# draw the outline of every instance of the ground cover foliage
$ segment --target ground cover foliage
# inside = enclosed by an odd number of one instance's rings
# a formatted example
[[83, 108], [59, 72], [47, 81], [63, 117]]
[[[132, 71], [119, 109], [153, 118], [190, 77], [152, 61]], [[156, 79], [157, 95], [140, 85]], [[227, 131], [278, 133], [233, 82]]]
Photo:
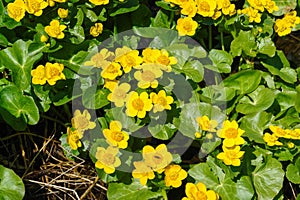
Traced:
[[1, 136], [0, 199], [145, 199], [259, 199], [300, 199], [300, 130], [299, 41], [300, 18], [297, 13], [300, 3], [295, 0], [280, 1], [276, 0], [220, 0], [161, 0], [157, 1], [139, 0], [0, 0], [0, 111]]

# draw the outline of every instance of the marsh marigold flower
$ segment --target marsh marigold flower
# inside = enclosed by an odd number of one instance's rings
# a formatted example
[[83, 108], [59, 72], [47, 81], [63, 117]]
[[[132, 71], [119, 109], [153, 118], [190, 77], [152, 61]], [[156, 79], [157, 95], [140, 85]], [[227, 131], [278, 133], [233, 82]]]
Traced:
[[177, 63], [177, 59], [175, 57], [171, 56], [169, 56], [169, 53], [164, 49], [163, 48], [160, 52], [160, 54], [157, 58], [155, 62], [158, 64], [163, 65], [159, 67], [162, 67], [160, 68], [168, 72], [172, 71], [171, 70], [171, 65], [173, 65]]
[[157, 59], [160, 55], [161, 54], [160, 50], [156, 49], [154, 49], [147, 47], [149, 48], [145, 48], [142, 52], [143, 59], [144, 63], [155, 63]]
[[93, 25], [90, 29], [90, 34], [94, 37], [98, 37], [103, 31], [103, 24], [101, 23], [95, 23], [94, 26]]
[[164, 144], [160, 144], [154, 149], [152, 146], [148, 145], [144, 146], [142, 152], [144, 160], [145, 163], [149, 166], [155, 171], [159, 173], [162, 173], [165, 169], [172, 161], [172, 155], [168, 150], [166, 145]]
[[275, 22], [274, 29], [276, 33], [280, 36], [284, 36], [290, 34], [292, 30], [296, 25], [300, 23], [300, 17], [297, 16], [297, 12], [296, 11], [292, 11], [288, 13], [284, 15], [285, 16], [281, 19], [277, 19]]
[[182, 6], [179, 7], [183, 8], [181, 10], [181, 14], [185, 15], [189, 17], [193, 17], [195, 16], [197, 12], [197, 8], [196, 4], [194, 0], [190, 0], [186, 2], [180, 5]]
[[123, 53], [121, 53], [122, 51], [121, 48], [117, 48], [116, 51], [116, 62], [119, 62], [121, 65], [125, 73], [129, 73], [131, 70], [133, 66], [134, 68], [140, 65], [143, 61], [143, 60], [139, 55], [139, 51], [137, 50], [131, 50], [131, 49], [127, 47], [123, 47], [122, 49], [127, 48], [127, 50], [123, 51]]
[[137, 81], [138, 79], [138, 87], [144, 89], [151, 87], [152, 88], [157, 88], [158, 84], [158, 82], [157, 78], [161, 77], [163, 73], [158, 65], [152, 64], [146, 64], [142, 65], [142, 70], [137, 71], [134, 73], [134, 77]]
[[123, 149], [127, 148], [129, 136], [127, 132], [122, 131], [122, 125], [120, 121], [114, 120], [115, 121], [111, 121], [109, 125], [109, 129], [104, 129], [103, 132], [104, 135], [108, 144], [109, 144], [112, 146], [117, 147]]
[[145, 92], [143, 92], [139, 95], [137, 92], [133, 91], [129, 94], [128, 102], [127, 100], [126, 107], [126, 114], [131, 117], [135, 117], [136, 116], [139, 118], [144, 118], [146, 114], [146, 112], [151, 110], [153, 106], [152, 103], [152, 101], [148, 98], [148, 94]]
[[12, 3], [9, 3], [7, 6], [7, 10], [9, 17], [14, 19], [14, 20], [18, 22], [22, 19], [24, 18], [25, 14], [25, 4], [23, 0], [16, 0]]
[[47, 79], [46, 78], [45, 73], [45, 69], [43, 65], [39, 65], [35, 70], [34, 68], [31, 72], [32, 78], [32, 82], [33, 84], [37, 84], [44, 85], [45, 84]]
[[189, 35], [187, 36], [192, 36], [194, 35], [196, 30], [198, 26], [198, 23], [191, 18], [189, 17], [185, 17], [187, 18], [180, 18], [177, 20], [177, 24], [176, 28], [180, 36]]
[[290, 137], [285, 130], [278, 126], [270, 125], [269, 127], [273, 134], [277, 137], [281, 137], [289, 139]]
[[265, 133], [263, 137], [263, 139], [267, 144], [269, 146], [276, 146], [274, 145], [278, 146], [283, 145], [279, 140], [278, 142], [278, 137], [276, 135], [272, 134], [272, 135], [269, 133]]
[[244, 15], [245, 14], [249, 17], [249, 21], [250, 23], [254, 22], [259, 23], [261, 22], [261, 14], [258, 12], [259, 11], [251, 7], [249, 7], [244, 9], [241, 11]]
[[126, 102], [128, 93], [131, 87], [128, 83], [123, 83], [119, 85], [118, 85], [113, 89], [112, 93], [110, 93], [107, 97], [108, 100], [114, 103], [116, 107], [121, 107], [125, 104], [123, 103]]
[[74, 115], [72, 119], [71, 120], [72, 126], [79, 131], [82, 132], [89, 129], [94, 129], [96, 127], [96, 123], [91, 121], [91, 116], [87, 109], [82, 112], [82, 114], [80, 110], [76, 109], [74, 113]]
[[113, 92], [113, 91], [118, 85], [119, 81], [115, 79], [116, 80], [104, 79], [104, 88], [106, 88], [110, 91]]
[[47, 0], [49, 6], [52, 7], [55, 5], [55, 2], [59, 3], [63, 3], [67, 1], [68, 0]]
[[217, 131], [217, 135], [222, 138], [224, 138], [223, 143], [224, 146], [227, 147], [232, 147], [235, 145], [239, 145], [244, 144], [245, 140], [241, 137], [242, 135], [245, 131], [239, 128], [237, 123], [235, 120], [231, 122], [228, 120], [227, 120], [223, 122], [223, 124], [222, 129], [221, 129]]
[[84, 65], [87, 66], [91, 66], [104, 69], [105, 68], [109, 66], [111, 64], [115, 57], [114, 53], [105, 48], [103, 49], [101, 49], [100, 52], [99, 52], [92, 56], [90, 60], [85, 62]]
[[55, 38], [60, 39], [64, 38], [65, 34], [64, 36], [63, 30], [66, 29], [67, 26], [65, 25], [60, 25], [60, 22], [57, 20], [52, 20], [49, 25], [45, 27], [45, 32], [51, 37]]
[[117, 77], [122, 75], [124, 73], [121, 71], [121, 67], [119, 63], [113, 62], [111, 64], [104, 68], [102, 72], [101, 71], [101, 76], [106, 79], [115, 80]]
[[184, 180], [187, 176], [187, 172], [183, 169], [182, 169], [180, 165], [170, 164], [172, 165], [170, 165], [166, 167], [164, 172], [165, 176], [164, 180], [167, 187], [171, 186], [175, 188], [177, 188], [181, 186], [182, 184], [182, 180]]
[[58, 80], [63, 80], [65, 79], [65, 75], [63, 73], [64, 65], [59, 63], [51, 63], [47, 62], [45, 66], [45, 74], [47, 81], [49, 84], [50, 85], [55, 85]]
[[44, 35], [41, 35], [40, 40], [42, 42], [47, 42], [48, 40], [48, 36]]
[[285, 130], [288, 136], [288, 138], [290, 138], [296, 140], [300, 140], [300, 129], [296, 129], [292, 130], [286, 129], [288, 130]]
[[135, 168], [132, 172], [133, 179], [134, 178], [135, 178], [139, 179], [141, 184], [146, 186], [148, 179], [150, 180], [155, 178], [155, 176], [154, 172], [146, 163], [142, 161], [137, 161], [139, 162], [135, 162], [132, 164], [136, 167]]
[[270, 13], [273, 13], [274, 11], [278, 11], [279, 9], [275, 2], [271, 0], [266, 0], [264, 4], [264, 8]]
[[198, 9], [197, 13], [202, 16], [205, 17], [212, 17], [214, 15], [215, 11], [216, 7], [217, 9], [217, 4], [215, 0], [196, 0], [197, 7]]
[[73, 128], [67, 127], [67, 142], [71, 148], [73, 150], [77, 150], [78, 148], [82, 146], [82, 144], [80, 140], [83, 136], [83, 132], [79, 132], [79, 131]]
[[43, 12], [43, 9], [47, 7], [48, 5], [48, 3], [42, 0], [25, 0], [26, 10], [29, 14], [34, 14], [36, 16], [41, 16]]
[[88, 0], [95, 5], [105, 5], [109, 3], [109, 0]]
[[247, 0], [251, 7], [253, 7], [255, 9], [260, 11], [261, 12], [265, 11], [264, 10], [263, 2], [266, 0]]
[[240, 166], [241, 162], [240, 160], [244, 154], [245, 153], [244, 151], [240, 151], [240, 146], [235, 146], [228, 148], [223, 145], [222, 147], [223, 151], [217, 155], [217, 158], [223, 161], [226, 165], [239, 166]]
[[198, 124], [203, 131], [216, 132], [216, 129], [214, 129], [218, 126], [218, 122], [215, 120], [208, 120], [210, 119], [206, 116], [201, 116], [203, 117], [197, 117], [196, 120], [198, 123]]
[[150, 98], [152, 101], [154, 105], [153, 106], [153, 113], [160, 112], [166, 109], [167, 110], [171, 110], [171, 108], [170, 104], [172, 104], [174, 100], [172, 96], [167, 96], [165, 91], [163, 90], [161, 90], [157, 93], [159, 94], [153, 93], [150, 94]]
[[185, 192], [187, 197], [182, 198], [182, 200], [200, 200], [204, 199], [207, 200], [218, 200], [219, 198], [218, 194], [216, 193], [212, 190], [207, 190], [206, 186], [202, 183], [200, 182], [196, 184], [191, 183], [187, 183], [185, 188]]
[[104, 172], [108, 174], [111, 174], [115, 172], [115, 168], [121, 165], [121, 161], [117, 154], [119, 153], [119, 149], [111, 146], [110, 145], [107, 149], [100, 147], [97, 148], [97, 151], [95, 156], [97, 160], [95, 164], [95, 167], [100, 169], [104, 169]]
[[68, 9], [59, 8], [58, 11], [58, 16], [63, 19], [63, 18], [67, 18], [68, 16]]
[[231, 0], [221, 0], [217, 1], [217, 4], [218, 10], [222, 10], [222, 13], [225, 15], [229, 15], [231, 16], [235, 14], [236, 12], [235, 8], [235, 4], [231, 4], [230, 1]]

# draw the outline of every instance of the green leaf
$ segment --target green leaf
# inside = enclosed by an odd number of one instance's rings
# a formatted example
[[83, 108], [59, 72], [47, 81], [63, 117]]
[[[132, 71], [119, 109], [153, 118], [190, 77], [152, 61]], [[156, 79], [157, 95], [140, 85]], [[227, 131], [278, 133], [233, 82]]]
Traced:
[[165, 124], [154, 123], [150, 123], [148, 127], [149, 132], [150, 132], [153, 137], [162, 140], [166, 140], [170, 139], [173, 136], [177, 129], [176, 128], [173, 124], [169, 123]]
[[6, 110], [10, 113], [17, 118], [24, 117], [25, 122], [31, 125], [38, 123], [39, 119], [39, 111], [32, 97], [23, 95], [19, 88], [15, 86], [8, 86], [6, 87], [0, 91], [0, 100], [1, 104], [0, 107], [4, 108]]
[[228, 101], [232, 100], [235, 96], [235, 89], [227, 87], [225, 87], [220, 84], [221, 85], [211, 85], [206, 87], [202, 89], [201, 100], [202, 100], [209, 103], [210, 102], [214, 103], [217, 102]]
[[[295, 102], [295, 107], [296, 111], [300, 113], [300, 101], [296, 101]], [[298, 100], [300, 99], [300, 85], [296, 87], [297, 94], [295, 99], [299, 99]]]
[[297, 92], [295, 91], [286, 90], [282, 90], [276, 94], [275, 98], [280, 106], [281, 110], [281, 111], [286, 110], [291, 107], [295, 105], [297, 97]]
[[112, 17], [123, 14], [130, 12], [132, 12], [138, 9], [140, 5], [139, 6], [139, 1], [137, 0], [130, 0], [123, 4], [119, 4], [122, 6], [116, 8], [118, 9], [114, 11], [115, 12], [110, 13], [111, 18]]
[[194, 61], [190, 61], [186, 62], [184, 66], [180, 69], [174, 67], [175, 71], [177, 71], [184, 74], [189, 78], [195, 82], [197, 83], [202, 81], [203, 79], [204, 73], [204, 69], [202, 64], [197, 60], [192, 60]]
[[0, 107], [0, 114], [6, 123], [10, 125], [14, 130], [19, 131], [23, 131], [25, 130], [27, 125], [23, 116], [22, 116], [19, 118], [17, 118], [13, 115], [4, 109]]
[[170, 23], [168, 19], [169, 18], [168, 15], [161, 10], [159, 10], [156, 15], [156, 16], [153, 20], [151, 25], [154, 27], [169, 28], [170, 28]]
[[258, 143], [265, 143], [263, 139], [263, 133], [265, 129], [269, 126], [271, 118], [272, 118], [272, 114], [264, 111], [260, 112], [247, 115], [241, 118], [241, 122], [240, 127], [241, 129], [245, 130], [245, 131], [244, 135], [250, 139]]
[[32, 67], [36, 61], [40, 59], [42, 55], [42, 51], [44, 50], [45, 46], [44, 44], [39, 44], [33, 43], [30, 41], [26, 42], [22, 40], [17, 40], [13, 45], [13, 46], [0, 51], [0, 55], [1, 65], [11, 70], [12, 72], [12, 77], [13, 81], [16, 85], [18, 87], [23, 90], [28, 89], [31, 83], [31, 71]]
[[169, 3], [162, 1], [155, 1], [155, 4], [160, 7], [166, 10], [172, 11], [176, 11], [179, 9], [174, 6], [172, 8]]
[[87, 9], [85, 12], [86, 17], [90, 20], [90, 21], [95, 22], [98, 20], [98, 16], [96, 15], [94, 11]]
[[244, 114], [247, 114], [260, 112], [266, 110], [273, 104], [274, 100], [274, 92], [270, 89], [266, 88], [263, 86], [259, 86], [256, 90], [241, 99], [236, 107], [237, 112]]
[[150, 190], [152, 189], [145, 186], [143, 186], [138, 182], [134, 182], [129, 185], [128, 185], [121, 183], [110, 183], [107, 191], [107, 195], [108, 199], [128, 200], [129, 199], [158, 199], [162, 197], [162, 194], [159, 192], [153, 192]]
[[252, 198], [254, 194], [254, 189], [253, 187], [251, 178], [248, 176], [242, 176], [237, 182], [236, 184], [237, 188], [237, 195], [239, 199], [240, 200], [247, 200], [252, 199]]
[[256, 70], [244, 70], [231, 75], [223, 81], [224, 86], [227, 87], [233, 88], [237, 90], [240, 90], [241, 94], [245, 94], [249, 93], [253, 91], [257, 88], [260, 83], [262, 74], [261, 73], [260, 71]]
[[8, 16], [7, 11], [5, 11], [3, 3], [3, 1], [0, 1], [0, 27], [5, 27], [9, 29], [13, 29], [18, 26], [22, 25], [22, 23], [21, 22], [17, 22], [13, 19]]
[[7, 200], [22, 200], [25, 194], [25, 188], [21, 178], [17, 175], [14, 172], [14, 171], [1, 165], [0, 166], [0, 199]]
[[285, 174], [282, 168], [282, 166], [280, 162], [268, 155], [265, 161], [266, 162], [260, 163], [258, 164], [252, 174], [252, 178], [255, 190], [258, 197], [258, 200], [263, 200], [274, 199], [274, 198], [278, 193], [281, 189], [283, 185], [284, 174]]
[[78, 150], [72, 150], [70, 146], [67, 141], [67, 134], [62, 134], [59, 140], [60, 140], [62, 148], [64, 152], [64, 154], [68, 159], [73, 160], [75, 156], [78, 156], [80, 154]]
[[82, 98], [83, 104], [86, 108], [93, 109], [99, 109], [109, 104], [111, 102], [109, 101], [108, 101], [107, 97], [110, 92], [109, 90], [105, 89], [96, 89], [95, 87], [91, 87], [84, 91]]
[[230, 73], [231, 71], [231, 65], [233, 61], [231, 54], [230, 54], [225, 51], [214, 49], [213, 49], [209, 52], [208, 56], [211, 60], [212, 61], [212, 65], [204, 65], [204, 67], [217, 72], [222, 73]]
[[233, 57], [237, 56], [241, 56], [243, 52], [246, 56], [255, 57], [257, 52], [257, 46], [254, 35], [253, 35], [251, 31], [240, 31], [238, 37], [237, 37], [231, 42], [230, 49], [231, 54], [232, 52]]
[[6, 47], [9, 43], [7, 39], [4, 35], [0, 33], [0, 46], [5, 46]]
[[258, 52], [264, 54], [269, 55], [267, 56], [272, 57], [274, 56], [276, 52], [276, 48], [274, 43], [271, 38], [263, 38], [259, 41], [258, 48]]
[[287, 166], [286, 175], [286, 176], [288, 179], [290, 181], [295, 184], [300, 184], [300, 157], [298, 157], [298, 158], [295, 162], [295, 164], [291, 163]]
[[49, 92], [51, 91], [47, 90], [44, 90], [44, 86], [40, 85], [33, 85], [34, 92], [36, 96], [40, 99], [40, 103], [42, 107], [44, 112], [47, 112], [50, 107], [51, 102], [52, 103], [50, 98], [49, 96]]
[[83, 27], [80, 25], [75, 25], [74, 28], [70, 29], [72, 28], [69, 28], [69, 32], [72, 36], [76, 36], [75, 37], [71, 37], [70, 39], [72, 43], [76, 44], [80, 44], [81, 43], [85, 40], [85, 36]]
[[280, 16], [287, 13], [287, 12], [291, 12], [290, 11], [295, 9], [297, 5], [297, 0], [273, 0], [275, 3], [277, 7], [278, 5], [279, 10], [278, 11], [274, 11], [272, 14], [276, 16]]
[[201, 182], [205, 184], [208, 188], [214, 188], [218, 186], [219, 184], [218, 178], [211, 170], [211, 169], [207, 163], [201, 163], [194, 165], [188, 172], [189, 175], [197, 181], [195, 182]]

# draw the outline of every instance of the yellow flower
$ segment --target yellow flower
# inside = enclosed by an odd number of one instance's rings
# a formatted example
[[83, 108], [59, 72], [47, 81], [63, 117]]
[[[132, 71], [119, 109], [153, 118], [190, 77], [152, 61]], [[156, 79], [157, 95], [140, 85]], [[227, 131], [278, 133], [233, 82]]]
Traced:
[[47, 0], [49, 6], [52, 7], [55, 5], [55, 2], [62, 3], [66, 2], [66, 0]]
[[58, 80], [60, 80], [65, 79], [65, 75], [63, 73], [64, 65], [59, 63], [51, 63], [47, 62], [45, 66], [45, 74], [47, 81], [49, 84], [50, 85], [55, 85]]
[[149, 178], [150, 180], [155, 178], [155, 175], [152, 169], [148, 166], [147, 166], [145, 162], [141, 161], [137, 162], [135, 162], [133, 163], [135, 167], [136, 168], [132, 171], [132, 175], [135, 179], [136, 178], [140, 179], [140, 183], [143, 185], [146, 185]]
[[157, 59], [160, 55], [161, 54], [160, 50], [156, 49], [152, 49], [148, 47], [149, 48], [145, 48], [142, 52], [143, 58], [144, 63], [155, 63]]
[[72, 150], [77, 150], [80, 146], [81, 148], [82, 144], [80, 140], [83, 136], [83, 133], [73, 128], [67, 127], [67, 142], [70, 146]]
[[300, 140], [300, 129], [296, 129], [292, 130], [287, 129], [286, 132], [288, 136], [288, 138], [290, 138], [296, 140]]
[[185, 192], [187, 197], [182, 198], [182, 200], [218, 200], [219, 198], [218, 194], [216, 193], [212, 190], [207, 190], [206, 186], [202, 183], [200, 182], [196, 184], [191, 183], [187, 183], [186, 185]]
[[119, 152], [118, 148], [117, 148], [110, 146], [107, 149], [100, 147], [97, 148], [97, 151], [95, 156], [97, 160], [95, 164], [95, 167], [100, 169], [104, 169], [104, 172], [108, 174], [111, 174], [115, 172], [115, 168], [121, 165], [121, 161], [119, 157], [117, 157], [117, 155]]
[[290, 136], [285, 130], [278, 126], [270, 125], [269, 127], [273, 134], [277, 137], [281, 137], [289, 139], [290, 137]]
[[182, 180], [183, 180], [187, 177], [187, 173], [183, 168], [182, 170], [181, 166], [177, 165], [173, 164], [175, 165], [170, 165], [166, 167], [164, 172], [165, 176], [164, 180], [167, 187], [173, 186], [171, 187], [177, 188], [181, 186], [182, 184]]
[[150, 99], [151, 99], [154, 105], [153, 108], [153, 113], [160, 112], [166, 109], [167, 110], [171, 110], [171, 108], [170, 104], [173, 103], [174, 100], [172, 96], [166, 96], [166, 92], [164, 90], [160, 90], [158, 93], [158, 94], [152, 92], [150, 95]]
[[276, 135], [272, 134], [272, 135], [269, 133], [265, 133], [263, 137], [263, 139], [267, 144], [268, 146], [272, 146], [276, 145], [278, 146], [283, 145], [282, 143], [278, 141], [278, 137]]
[[102, 72], [101, 71], [101, 76], [106, 79], [115, 80], [117, 77], [122, 75], [121, 67], [119, 63], [113, 62], [111, 64], [104, 68]]
[[134, 78], [139, 81], [137, 85], [138, 85], [139, 88], [145, 89], [150, 87], [153, 88], [157, 88], [158, 84], [157, 78], [161, 77], [163, 73], [159, 67], [157, 66], [159, 65], [151, 64], [146, 64], [142, 65], [142, 70], [136, 71], [134, 74]]
[[74, 115], [72, 119], [71, 120], [72, 126], [79, 131], [82, 132], [89, 129], [94, 129], [96, 127], [96, 123], [91, 121], [90, 122], [91, 117], [90, 112], [89, 114], [88, 110], [84, 110], [82, 114], [81, 111], [77, 109], [76, 109], [74, 113]]
[[150, 111], [152, 108], [152, 102], [149, 98], [148, 100], [148, 95], [146, 92], [142, 92], [139, 97], [138, 92], [132, 91], [129, 95], [128, 100], [126, 104], [126, 114], [131, 117], [135, 117], [136, 116], [139, 118], [144, 118], [146, 114], [146, 111]]
[[108, 89], [112, 92], [117, 86], [119, 81], [117, 80], [113, 80], [105, 79], [104, 82], [104, 87]]
[[201, 116], [203, 117], [197, 117], [196, 120], [197, 121], [199, 125], [202, 130], [212, 132], [216, 132], [216, 129], [214, 129], [218, 126], [218, 122], [215, 120], [208, 120], [210, 119], [206, 116]]
[[181, 10], [181, 14], [186, 15], [189, 17], [193, 17], [195, 16], [197, 12], [197, 8], [196, 4], [194, 0], [190, 0], [184, 3], [179, 7], [183, 8]]
[[270, 0], [266, 0], [265, 5], [264, 3], [264, 7], [269, 13], [273, 13], [274, 11], [278, 11], [279, 9], [277, 5], [276, 7], [276, 3], [274, 1]]
[[288, 13], [284, 15], [285, 16], [281, 19], [277, 19], [275, 22], [274, 28], [275, 32], [277, 32], [279, 36], [281, 36], [288, 35], [296, 25], [300, 23], [300, 17], [297, 16], [297, 12], [296, 11], [292, 11]]
[[152, 146], [148, 145], [144, 146], [142, 152], [145, 163], [149, 166], [155, 171], [159, 173], [162, 173], [165, 169], [172, 161], [172, 154], [167, 150], [167, 146], [164, 144], [160, 144], [154, 149]]
[[253, 21], [257, 23], [260, 23], [261, 21], [261, 15], [258, 11], [258, 10], [251, 8], [253, 7], [249, 7], [244, 9], [243, 8], [242, 13], [247, 15], [249, 18], [249, 22], [252, 23]]
[[7, 10], [9, 17], [14, 19], [14, 20], [18, 22], [25, 17], [25, 4], [23, 0], [16, 0], [12, 3], [9, 3], [7, 6]]
[[189, 17], [185, 17], [187, 18], [179, 18], [177, 21], [176, 31], [177, 29], [180, 36], [183, 36], [185, 35], [192, 36], [194, 35], [196, 30], [198, 26], [198, 23], [191, 18]]
[[236, 12], [235, 8], [235, 4], [231, 4], [230, 1], [231, 0], [219, 0], [221, 1], [217, 1], [217, 6], [219, 10], [222, 10], [222, 13], [225, 15], [229, 15], [231, 16], [235, 14]]
[[47, 79], [46, 78], [45, 73], [45, 69], [43, 65], [39, 65], [35, 70], [34, 68], [31, 72], [32, 78], [32, 82], [33, 84], [37, 84], [44, 85], [45, 84]]
[[222, 149], [223, 149], [224, 152], [219, 153], [217, 156], [217, 158], [223, 161], [226, 165], [239, 166], [240, 166], [241, 162], [240, 160], [244, 154], [245, 153], [244, 151], [240, 151], [240, 146], [235, 146], [228, 148], [223, 145]]
[[114, 59], [115, 58], [114, 53], [105, 48], [103, 49], [101, 49], [100, 52], [99, 52], [92, 56], [90, 60], [85, 62], [84, 65], [87, 66], [91, 66], [104, 69], [105, 68], [111, 64], [111, 63]]
[[222, 138], [224, 138], [223, 143], [224, 146], [227, 147], [232, 147], [235, 145], [239, 145], [244, 144], [245, 141], [241, 136], [245, 131], [239, 128], [237, 123], [235, 120], [231, 122], [227, 120], [223, 122], [223, 124], [222, 129], [221, 129], [217, 131], [217, 135]]
[[170, 64], [171, 65], [173, 65], [177, 63], [177, 59], [175, 57], [171, 56], [169, 56], [169, 53], [164, 49], [163, 48], [160, 52], [160, 54], [157, 58], [155, 62], [158, 64], [160, 64], [166, 66], [161, 68], [165, 70], [165, 71], [170, 72], [171, 70]]
[[248, 0], [248, 2], [252, 8], [253, 7], [255, 10], [259, 10], [261, 12], [265, 11], [264, 10], [263, 2], [266, 0]]
[[195, 132], [194, 136], [195, 134], [195, 138], [199, 139], [200, 137], [201, 139], [202, 135], [200, 132]]
[[128, 94], [127, 96], [127, 94], [131, 87], [130, 86], [128, 83], [123, 83], [120, 85], [115, 87], [113, 91], [107, 97], [108, 100], [114, 103], [116, 107], [121, 107], [125, 104], [123, 103], [126, 102]]
[[109, 0], [88, 0], [95, 5], [105, 5], [109, 3]]
[[212, 17], [214, 15], [215, 11], [216, 7], [217, 9], [217, 5], [216, 1], [212, 0], [196, 0], [197, 7], [198, 9], [197, 13], [202, 16], [205, 17]]
[[48, 40], [48, 36], [44, 35], [41, 35], [40, 40], [42, 42], [47, 42]]
[[296, 145], [292, 142], [288, 142], [288, 145], [287, 143], [288, 148], [294, 148], [295, 146]]
[[59, 8], [58, 11], [58, 16], [63, 19], [63, 18], [67, 18], [68, 16], [68, 9]]
[[42, 0], [25, 0], [26, 10], [29, 14], [34, 14], [36, 16], [41, 16], [43, 12], [43, 9], [47, 7], [48, 5], [48, 3]]
[[100, 36], [98, 35], [101, 34], [103, 30], [103, 24], [101, 23], [95, 23], [94, 26], [93, 25], [90, 29], [90, 34], [94, 37]]
[[[120, 49], [122, 48], [117, 48], [116, 51], [116, 62], [119, 62], [121, 65], [125, 73], [129, 73], [131, 70], [133, 66], [134, 68], [140, 65], [143, 61], [143, 60], [139, 55], [139, 51], [137, 50], [131, 50], [131, 49], [127, 47], [123, 47], [122, 49], [127, 48], [128, 50], [129, 51], [125, 50], [126, 51]], [[120, 53], [123, 52], [125, 53]]]
[[123, 131], [122, 130], [122, 126], [121, 122], [115, 120], [110, 122], [109, 129], [104, 129], [103, 132], [104, 135], [108, 144], [112, 146], [117, 147], [123, 149], [127, 148], [128, 144], [127, 142], [129, 138], [129, 134]]
[[65, 25], [60, 25], [60, 22], [57, 20], [52, 20], [49, 25], [45, 27], [45, 32], [51, 37], [55, 38], [60, 39], [64, 38], [64, 35], [63, 30], [66, 29], [67, 26]]

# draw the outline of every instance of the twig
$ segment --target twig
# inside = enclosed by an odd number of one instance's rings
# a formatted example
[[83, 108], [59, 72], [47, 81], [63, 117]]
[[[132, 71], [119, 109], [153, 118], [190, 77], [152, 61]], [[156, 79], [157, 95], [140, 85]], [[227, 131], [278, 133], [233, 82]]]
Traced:
[[99, 178], [97, 175], [96, 178], [92, 185], [84, 192], [80, 198], [80, 200], [83, 200], [88, 194], [96, 184], [98, 182]]
[[297, 196], [291, 183], [290, 181], [289, 184], [291, 188], [293, 195], [294, 199], [298, 198], [297, 197]]

